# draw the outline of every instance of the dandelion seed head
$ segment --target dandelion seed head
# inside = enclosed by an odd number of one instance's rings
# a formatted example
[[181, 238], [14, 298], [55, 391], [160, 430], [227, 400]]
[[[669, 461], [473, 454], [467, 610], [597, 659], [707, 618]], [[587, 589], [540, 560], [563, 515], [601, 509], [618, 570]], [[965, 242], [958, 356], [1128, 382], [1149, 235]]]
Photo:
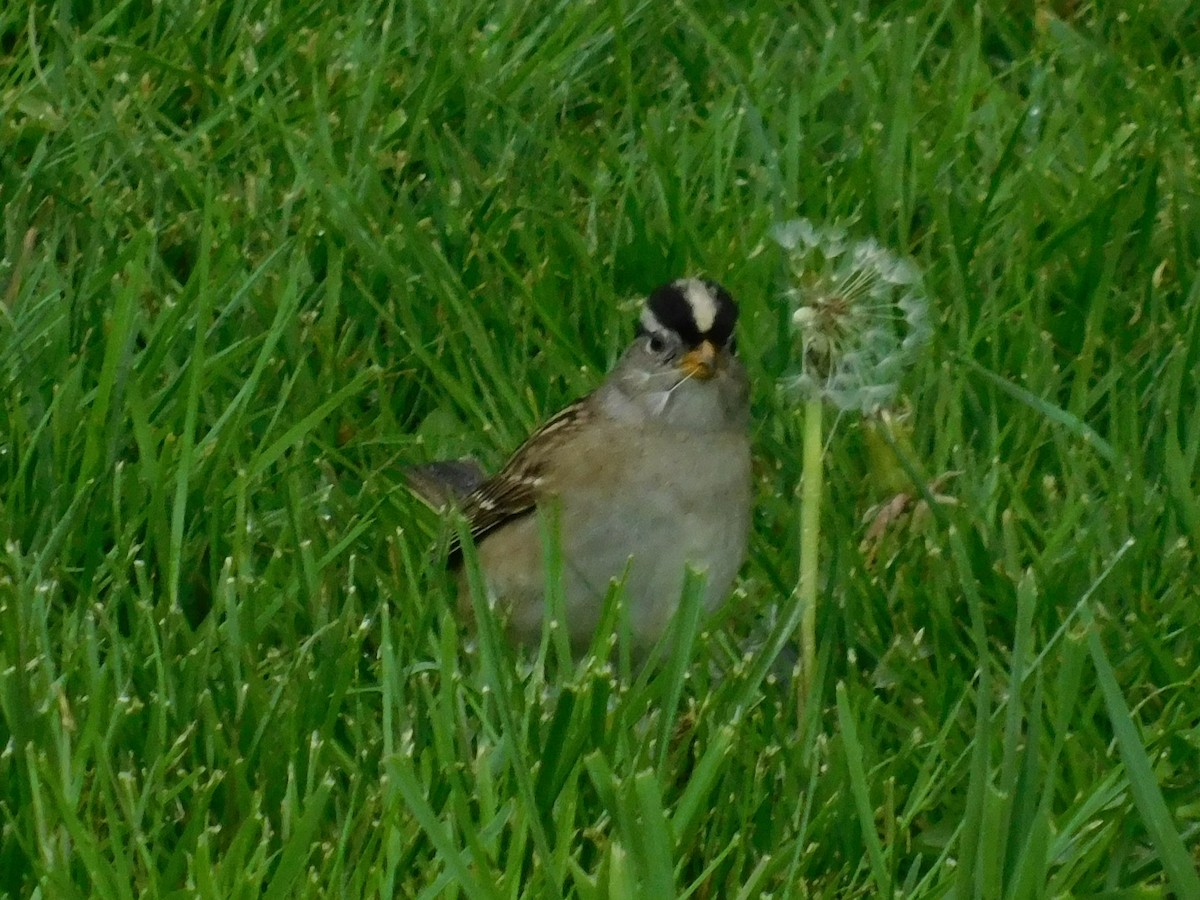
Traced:
[[911, 260], [896, 255], [871, 238], [852, 240], [842, 226], [816, 225], [804, 218], [778, 225], [770, 234], [786, 253], [787, 285], [782, 296], [791, 311], [793, 362], [780, 384], [789, 393], [803, 400], [818, 397], [843, 410], [875, 411], [892, 401], [901, 376], [931, 333], [921, 272]]

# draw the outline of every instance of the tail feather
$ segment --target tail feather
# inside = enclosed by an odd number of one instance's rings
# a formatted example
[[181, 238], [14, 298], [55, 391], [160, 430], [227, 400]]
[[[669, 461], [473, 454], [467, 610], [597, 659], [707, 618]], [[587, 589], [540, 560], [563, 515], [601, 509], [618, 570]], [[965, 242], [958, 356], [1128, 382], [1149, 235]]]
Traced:
[[442, 510], [458, 504], [486, 480], [487, 474], [477, 460], [471, 457], [455, 460], [445, 460], [406, 467], [404, 473], [410, 489], [424, 502], [435, 509]]

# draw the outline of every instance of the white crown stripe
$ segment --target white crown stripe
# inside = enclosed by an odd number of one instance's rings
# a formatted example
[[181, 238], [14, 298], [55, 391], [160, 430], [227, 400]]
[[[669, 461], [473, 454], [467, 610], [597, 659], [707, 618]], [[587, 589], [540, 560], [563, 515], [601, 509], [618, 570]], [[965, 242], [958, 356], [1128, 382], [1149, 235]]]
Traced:
[[694, 323], [701, 334], [705, 334], [711, 330], [717, 314], [717, 303], [712, 293], [704, 283], [697, 279], [684, 279], [677, 283], [691, 309]]
[[642, 326], [647, 332], [656, 333], [661, 333], [666, 330], [650, 308], [646, 306], [643, 310], [640, 321]]

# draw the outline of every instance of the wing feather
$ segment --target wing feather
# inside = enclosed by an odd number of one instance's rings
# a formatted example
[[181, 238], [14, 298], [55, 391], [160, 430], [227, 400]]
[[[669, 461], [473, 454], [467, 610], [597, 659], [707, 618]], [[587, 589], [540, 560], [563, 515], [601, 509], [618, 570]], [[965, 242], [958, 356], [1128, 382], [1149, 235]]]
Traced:
[[[548, 462], [553, 446], [564, 442], [589, 419], [592, 413], [587, 397], [568, 406], [548, 420], [519, 447], [500, 471], [483, 483], [464, 499], [461, 509], [467, 519], [473, 539], [477, 541], [504, 523], [531, 513], [545, 493]], [[456, 540], [450, 549], [453, 556], [458, 550]]]

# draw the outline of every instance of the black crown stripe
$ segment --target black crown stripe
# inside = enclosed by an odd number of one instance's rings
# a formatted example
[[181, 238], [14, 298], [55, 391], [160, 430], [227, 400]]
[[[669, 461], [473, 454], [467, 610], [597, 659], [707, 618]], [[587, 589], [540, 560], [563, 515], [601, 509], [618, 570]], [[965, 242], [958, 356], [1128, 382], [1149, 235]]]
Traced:
[[696, 347], [704, 340], [708, 340], [721, 347], [729, 343], [736, 323], [738, 312], [736, 304], [729, 293], [718, 283], [706, 280], [702, 283], [711, 292], [716, 304], [716, 311], [712, 325], [707, 332], [701, 332], [696, 324], [694, 312], [679, 281], [658, 287], [651, 293], [646, 303], [656, 320], [665, 328], [677, 334], [686, 347]]

